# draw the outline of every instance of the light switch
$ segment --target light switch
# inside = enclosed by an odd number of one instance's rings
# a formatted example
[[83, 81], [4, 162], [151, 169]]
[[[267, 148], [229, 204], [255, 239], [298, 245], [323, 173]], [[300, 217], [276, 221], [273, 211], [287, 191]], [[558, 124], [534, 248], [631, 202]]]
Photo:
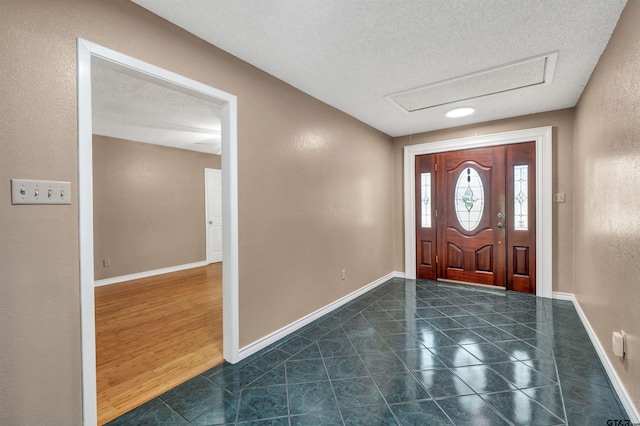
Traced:
[[565, 201], [565, 193], [555, 193], [554, 196], [554, 202], [559, 203], [564, 203]]
[[12, 193], [12, 204], [28, 204], [32, 205], [36, 204], [63, 205], [67, 205], [71, 204], [71, 182], [19, 179], [11, 179]]

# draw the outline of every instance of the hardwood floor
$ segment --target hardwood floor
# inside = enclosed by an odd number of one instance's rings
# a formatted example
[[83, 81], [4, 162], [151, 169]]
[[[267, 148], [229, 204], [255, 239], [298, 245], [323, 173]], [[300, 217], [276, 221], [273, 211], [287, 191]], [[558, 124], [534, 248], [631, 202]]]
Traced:
[[97, 353], [97, 391], [99, 424], [103, 424], [222, 362], [222, 263], [217, 263], [202, 267], [95, 288], [96, 347]]

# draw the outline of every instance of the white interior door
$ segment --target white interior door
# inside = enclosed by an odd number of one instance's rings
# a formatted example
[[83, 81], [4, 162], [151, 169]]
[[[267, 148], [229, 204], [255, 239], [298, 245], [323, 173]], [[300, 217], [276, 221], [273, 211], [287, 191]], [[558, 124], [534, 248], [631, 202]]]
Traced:
[[207, 232], [206, 241], [206, 259], [208, 264], [222, 261], [222, 197], [221, 170], [211, 169], [205, 169], [206, 214], [206, 228]]

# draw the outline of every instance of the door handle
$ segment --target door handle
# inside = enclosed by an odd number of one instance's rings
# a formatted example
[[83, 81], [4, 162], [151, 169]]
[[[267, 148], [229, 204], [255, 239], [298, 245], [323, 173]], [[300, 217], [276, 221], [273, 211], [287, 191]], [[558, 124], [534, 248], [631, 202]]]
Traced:
[[213, 224], [213, 221], [211, 220], [208, 221], [209, 224]]
[[502, 228], [503, 227], [503, 223], [502, 222], [498, 222], [497, 225], [498, 228]]

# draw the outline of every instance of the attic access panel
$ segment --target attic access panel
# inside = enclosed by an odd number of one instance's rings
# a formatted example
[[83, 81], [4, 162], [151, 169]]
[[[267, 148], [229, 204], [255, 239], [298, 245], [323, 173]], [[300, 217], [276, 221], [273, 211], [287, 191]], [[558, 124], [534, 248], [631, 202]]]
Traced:
[[495, 94], [518, 90], [530, 87], [551, 84], [557, 58], [557, 52], [542, 56], [528, 59], [477, 72], [463, 76], [423, 86], [387, 96], [388, 100], [406, 112], [412, 112]]

